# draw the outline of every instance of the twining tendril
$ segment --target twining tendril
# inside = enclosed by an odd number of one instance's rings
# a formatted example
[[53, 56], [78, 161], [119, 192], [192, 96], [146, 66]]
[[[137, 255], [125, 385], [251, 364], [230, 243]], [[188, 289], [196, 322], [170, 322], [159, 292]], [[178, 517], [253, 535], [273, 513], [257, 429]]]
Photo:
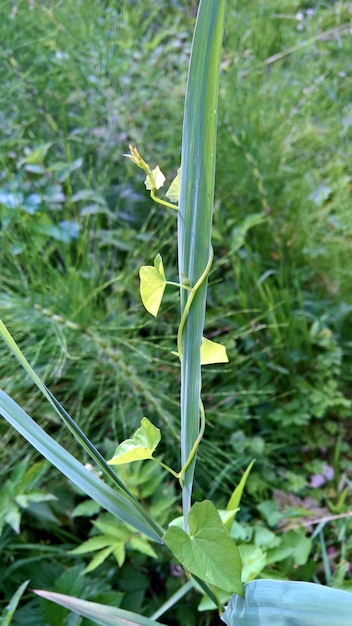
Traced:
[[208, 262], [204, 271], [198, 280], [190, 291], [181, 319], [178, 331], [177, 342], [178, 353], [181, 360], [182, 346], [182, 338], [183, 332], [188, 314], [193, 301], [197, 291], [208, 275], [214, 258], [213, 248], [211, 246]]
[[[213, 248], [211, 246], [208, 262], [203, 272], [191, 290], [184, 308], [178, 331], [177, 344], [179, 358], [182, 359], [182, 337], [187, 318], [196, 293], [208, 275], [210, 271], [214, 256]], [[181, 488], [183, 485], [183, 478], [185, 473], [192, 461], [196, 453], [205, 431], [205, 415], [204, 406], [201, 397], [199, 399], [200, 421], [200, 427], [198, 436], [195, 441], [188, 457], [184, 465], [178, 475]]]

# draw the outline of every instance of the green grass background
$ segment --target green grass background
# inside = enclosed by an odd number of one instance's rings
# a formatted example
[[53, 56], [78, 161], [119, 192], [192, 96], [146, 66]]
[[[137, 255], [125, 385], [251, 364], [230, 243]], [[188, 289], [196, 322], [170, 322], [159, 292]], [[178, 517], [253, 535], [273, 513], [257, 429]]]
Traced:
[[[0, 314], [32, 365], [87, 434], [106, 454], [134, 431], [144, 414], [163, 431], [161, 451], [168, 464], [178, 467], [179, 418], [178, 411], [179, 368], [173, 356], [179, 308], [168, 290], [158, 320], [149, 319], [138, 297], [138, 269], [161, 252], [169, 279], [177, 278], [175, 216], [154, 205], [145, 191], [141, 174], [123, 156], [133, 142], [151, 165], [158, 163], [171, 182], [179, 166], [184, 92], [197, 2], [158, 0], [152, 2], [79, 0], [32, 2], [24, 0], [0, 3]], [[204, 368], [203, 385], [208, 424], [196, 476], [196, 493], [223, 505], [250, 459], [256, 458], [241, 512], [243, 522], [256, 523], [260, 502], [273, 498], [273, 489], [302, 500], [313, 497], [333, 515], [351, 511], [350, 474], [351, 378], [351, 137], [352, 119], [351, 12], [349, 2], [256, 1], [229, 0], [220, 83], [216, 199], [214, 219], [215, 262], [210, 278], [206, 335], [227, 345], [229, 365]], [[54, 436], [77, 453], [66, 432], [9, 355], [5, 345], [0, 345], [0, 385]], [[349, 581], [348, 567], [341, 576], [341, 563], [349, 563], [351, 546], [348, 540], [349, 519], [330, 525], [324, 540], [310, 555], [315, 564], [307, 576], [340, 575], [340, 585]], [[2, 421], [0, 425], [1, 490], [12, 472], [30, 450]], [[41, 524], [25, 517], [26, 538], [4, 528], [4, 573], [19, 542], [35, 541]], [[321, 473], [325, 464], [335, 469], [334, 479], [318, 491], [310, 486], [311, 476]], [[65, 513], [52, 531], [61, 541], [66, 531], [83, 540], [77, 527], [71, 528]], [[1, 588], [5, 599], [14, 584], [23, 582], [17, 570]], [[324, 545], [332, 561], [331, 569], [321, 566]], [[50, 473], [42, 485], [48, 492], [54, 488]], [[293, 570], [282, 568], [281, 575], [293, 576]], [[67, 508], [73, 507], [77, 496], [73, 494]]]

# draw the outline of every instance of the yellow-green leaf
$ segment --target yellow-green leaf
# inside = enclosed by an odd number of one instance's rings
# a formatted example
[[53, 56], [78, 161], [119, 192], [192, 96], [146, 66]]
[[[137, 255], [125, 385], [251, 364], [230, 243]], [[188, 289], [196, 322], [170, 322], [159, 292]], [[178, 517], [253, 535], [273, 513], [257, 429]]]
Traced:
[[228, 362], [228, 358], [225, 347], [218, 343], [210, 341], [210, 340], [203, 337], [201, 347], [201, 365], [205, 365], [219, 363], [224, 363]]
[[148, 190], [152, 190], [161, 188], [164, 184], [165, 180], [165, 177], [158, 165], [155, 168], [149, 172], [148, 173], [145, 180], [145, 185]]
[[111, 465], [118, 465], [140, 460], [150, 459], [161, 439], [160, 430], [153, 425], [148, 419], [144, 417], [141, 422], [141, 426], [136, 431], [131, 439], [127, 439], [118, 446], [112, 459], [107, 462]]
[[35, 149], [27, 152], [26, 156], [21, 160], [21, 164], [26, 163], [24, 164], [38, 165], [43, 163], [47, 153], [52, 144], [53, 143], [46, 143], [39, 146]]
[[143, 304], [149, 313], [156, 317], [158, 313], [160, 305], [164, 292], [166, 284], [166, 280], [161, 256], [158, 254], [154, 261], [154, 266], [142, 266], [140, 269], [140, 293]]
[[175, 178], [172, 182], [167, 192], [166, 191], [166, 196], [168, 197], [171, 202], [175, 202], [177, 204], [179, 199], [180, 181], [180, 167]]

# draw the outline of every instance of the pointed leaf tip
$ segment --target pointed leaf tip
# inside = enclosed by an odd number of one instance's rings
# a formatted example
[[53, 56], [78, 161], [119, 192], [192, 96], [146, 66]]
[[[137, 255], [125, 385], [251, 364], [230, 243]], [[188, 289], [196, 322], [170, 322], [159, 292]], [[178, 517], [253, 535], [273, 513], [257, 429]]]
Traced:
[[203, 337], [201, 347], [201, 365], [204, 365], [220, 363], [227, 363], [229, 359], [227, 355], [225, 346], [215, 342]]

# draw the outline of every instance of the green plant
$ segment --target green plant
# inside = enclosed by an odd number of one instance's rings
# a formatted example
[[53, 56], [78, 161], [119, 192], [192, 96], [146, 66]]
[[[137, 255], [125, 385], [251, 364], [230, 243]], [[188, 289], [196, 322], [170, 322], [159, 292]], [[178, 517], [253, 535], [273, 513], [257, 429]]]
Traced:
[[16, 609], [21, 597], [26, 589], [28, 585], [29, 581], [25, 581], [18, 589], [11, 599], [9, 603], [5, 608], [2, 613], [0, 620], [1, 626], [8, 626], [11, 622]]
[[[164, 541], [185, 568], [221, 610], [218, 586], [229, 594], [234, 591], [241, 595], [241, 564], [238, 549], [228, 534], [227, 525], [234, 517], [238, 503], [238, 491], [230, 501], [231, 507], [222, 517], [210, 501], [191, 503], [195, 463], [198, 447], [204, 431], [205, 417], [201, 394], [201, 364], [227, 360], [226, 355], [219, 345], [202, 338], [203, 334], [207, 281], [213, 257], [210, 238], [213, 207], [217, 80], [225, 2], [209, 2], [202, 0], [195, 34], [190, 69], [184, 124], [179, 206], [179, 267], [181, 295], [181, 321], [179, 329], [176, 354], [181, 363], [181, 470], [175, 471], [160, 460], [154, 459], [179, 479], [183, 498], [183, 519], [170, 525], [166, 532], [137, 501], [133, 494], [111, 467], [121, 462], [152, 458], [160, 437], [159, 430], [145, 418], [132, 438], [120, 444], [113, 458], [107, 463], [32, 370], [2, 324], [2, 335], [36, 384], [85, 449], [92, 457], [106, 477], [114, 482], [115, 490], [87, 470], [49, 437], [5, 394], [1, 393], [1, 410], [5, 418], [65, 474], [103, 507], [157, 543]], [[52, 598], [81, 613], [92, 617], [102, 624], [120, 624], [119, 617], [141, 624], [152, 624], [151, 620], [100, 606], [93, 606], [76, 599], [61, 598], [46, 592], [39, 592], [43, 597]], [[157, 256], [153, 266], [144, 266], [141, 276], [142, 297], [147, 307], [154, 315], [157, 311], [158, 303], [167, 283], [161, 258]], [[136, 150], [132, 149], [131, 156], [147, 173], [147, 182], [154, 198], [160, 172], [151, 169], [141, 158]]]
[[29, 458], [24, 458], [14, 467], [10, 475], [3, 484], [0, 481], [0, 536], [6, 523], [12, 528], [15, 533], [20, 533], [20, 528], [21, 516], [24, 510], [30, 511], [33, 504], [44, 503], [49, 502], [56, 499], [54, 495], [46, 492], [43, 488], [40, 488], [40, 484], [49, 466], [43, 461], [35, 463], [28, 467], [29, 463]]
[[[225, 5], [224, 1], [217, 7], [211, 3], [203, 3], [198, 21], [190, 71], [188, 99], [186, 105], [182, 162], [187, 175], [181, 175], [179, 212], [180, 236], [180, 273], [182, 289], [190, 293], [188, 300], [181, 298], [182, 315], [178, 339], [178, 356], [181, 362], [182, 393], [181, 412], [182, 468], [180, 472], [172, 472], [178, 476], [183, 492], [184, 516], [184, 528], [172, 527], [165, 533], [161, 528], [138, 503], [133, 495], [64, 411], [37, 377], [36, 382], [61, 416], [65, 415], [65, 421], [100, 467], [119, 487], [123, 495], [104, 486], [99, 479], [66, 455], [63, 450], [33, 424], [28, 422], [24, 414], [22, 424], [33, 443], [36, 438], [38, 447], [65, 472], [90, 495], [94, 495], [100, 504], [157, 542], [162, 538], [181, 561], [213, 598], [216, 598], [206, 583], [216, 586], [216, 573], [220, 573], [220, 561], [226, 557], [228, 561], [227, 571], [223, 571], [220, 583], [230, 592], [235, 586], [240, 593], [240, 563], [236, 546], [230, 538], [214, 506], [209, 502], [197, 503], [191, 508], [191, 495], [196, 452], [204, 427], [204, 410], [200, 398], [200, 347], [204, 322], [206, 283], [212, 260], [210, 240], [214, 183], [217, 83]], [[132, 454], [132, 458], [148, 458], [152, 453], [160, 437], [157, 430], [148, 420], [144, 420], [131, 446], [138, 451]], [[205, 564], [192, 563], [192, 536], [199, 555]], [[199, 127], [193, 130], [192, 108], [195, 103], [201, 115], [197, 116]], [[202, 74], [203, 88], [195, 84], [200, 63], [207, 70]], [[140, 437], [143, 448], [147, 447], [147, 456], [138, 455]], [[200, 193], [200, 198], [192, 198], [195, 180]], [[191, 225], [193, 211], [198, 213], [198, 224]], [[202, 215], [197, 207], [201, 200], [207, 213]], [[207, 155], [205, 166], [199, 156], [204, 149]], [[223, 537], [223, 553], [219, 555], [219, 537]], [[209, 43], [207, 49], [201, 44], [205, 36]], [[185, 542], [190, 544], [184, 555], [182, 546]], [[195, 235], [202, 243], [200, 255]], [[158, 186], [151, 178], [151, 190]], [[207, 98], [203, 101], [201, 94], [206, 90]], [[27, 370], [35, 377], [30, 367], [26, 365]], [[188, 523], [193, 534], [188, 535]], [[111, 463], [118, 462], [116, 454]], [[187, 368], [194, 370], [186, 375]], [[214, 345], [204, 341], [204, 346]], [[199, 532], [203, 538], [196, 539]], [[206, 548], [203, 553], [202, 540]], [[192, 142], [191, 132], [196, 141]], [[203, 566], [209, 561], [209, 567]], [[130, 445], [126, 442], [121, 447]], [[233, 561], [238, 564], [233, 568]], [[23, 357], [17, 352], [23, 362]]]

